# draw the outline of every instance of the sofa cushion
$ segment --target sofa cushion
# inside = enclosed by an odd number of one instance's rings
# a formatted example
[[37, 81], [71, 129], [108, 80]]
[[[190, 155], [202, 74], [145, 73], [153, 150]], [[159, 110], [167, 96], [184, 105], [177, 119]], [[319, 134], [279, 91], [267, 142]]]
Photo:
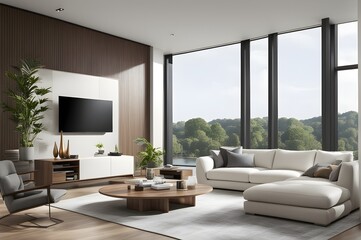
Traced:
[[207, 179], [212, 180], [230, 181], [243, 182], [249, 182], [249, 174], [253, 172], [258, 172], [263, 170], [265, 169], [259, 168], [217, 168], [207, 172]]
[[302, 172], [301, 171], [289, 170], [263, 170], [265, 171], [255, 172], [251, 172], [249, 178], [249, 182], [254, 183], [260, 184], [273, 182], [278, 181], [282, 181], [290, 178], [297, 177], [301, 176]]
[[340, 170], [342, 165], [341, 164], [339, 165], [334, 169], [332, 171], [329, 176], [329, 180], [332, 181], [337, 181], [339, 176]]
[[350, 191], [347, 189], [328, 182], [298, 180], [300, 181], [282, 181], [258, 185], [250, 188], [244, 191], [244, 197], [246, 200], [253, 201], [270, 203], [287, 205], [303, 207], [327, 209], [344, 202], [350, 199]]
[[220, 148], [220, 154], [222, 157], [223, 162], [223, 166], [227, 166], [228, 162], [228, 154], [227, 156], [228, 151], [230, 151], [236, 153], [242, 154], [242, 146], [238, 147], [231, 147], [223, 146], [221, 147]]
[[228, 150], [228, 162], [227, 167], [254, 167], [254, 154], [241, 154], [230, 152]]
[[[332, 166], [337, 166], [341, 164], [343, 162], [340, 160], [336, 160], [331, 163], [317, 163], [313, 166], [306, 170], [302, 175], [302, 176], [315, 177], [314, 175], [317, 170], [321, 168], [327, 167], [332, 165]], [[334, 167], [333, 171], [336, 168]]]
[[286, 169], [304, 171], [313, 166], [314, 161], [316, 153], [316, 150], [302, 151], [296, 151], [277, 149], [274, 160], [272, 168], [275, 169]]
[[321, 167], [325, 167], [328, 165], [326, 164], [317, 164], [313, 166], [306, 170], [302, 175], [303, 176], [314, 177], [314, 173]]
[[318, 150], [316, 154], [315, 160], [315, 164], [320, 163], [329, 163], [329, 164], [335, 161], [336, 160], [341, 160], [344, 162], [348, 162], [353, 161], [353, 152], [349, 151], [326, 151]]
[[254, 155], [255, 166], [258, 167], [268, 168], [271, 169], [276, 151], [275, 149], [243, 149], [242, 152], [243, 153], [255, 154]]
[[321, 182], [329, 184], [334, 184], [332, 183], [327, 179], [323, 178], [317, 178], [305, 176], [299, 176], [301, 177], [290, 178], [285, 181], [296, 181], [300, 180], [302, 181], [306, 181]]
[[[317, 169], [314, 174], [314, 177], [324, 178], [329, 179], [330, 173], [331, 173], [333, 169], [330, 167], [333, 165], [331, 165], [327, 167], [322, 167]], [[338, 166], [334, 165], [332, 166], [336, 166], [336, 167]]]
[[210, 153], [211, 151], [211, 156], [214, 162], [214, 168], [224, 167], [222, 166], [224, 166], [224, 162], [222, 157], [220, 153], [220, 150], [211, 150]]

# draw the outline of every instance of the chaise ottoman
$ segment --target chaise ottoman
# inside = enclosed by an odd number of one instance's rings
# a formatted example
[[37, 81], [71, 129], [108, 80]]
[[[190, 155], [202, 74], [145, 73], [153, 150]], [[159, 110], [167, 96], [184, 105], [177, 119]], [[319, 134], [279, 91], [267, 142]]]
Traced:
[[244, 206], [245, 212], [251, 214], [256, 214], [284, 218], [295, 220], [308, 222], [320, 225], [327, 225], [336, 220], [348, 214], [352, 211], [351, 194], [349, 189], [337, 185], [332, 182], [321, 179], [314, 179], [312, 180], [289, 180], [263, 184], [252, 187], [244, 191], [244, 198], [248, 201], [245, 201]]

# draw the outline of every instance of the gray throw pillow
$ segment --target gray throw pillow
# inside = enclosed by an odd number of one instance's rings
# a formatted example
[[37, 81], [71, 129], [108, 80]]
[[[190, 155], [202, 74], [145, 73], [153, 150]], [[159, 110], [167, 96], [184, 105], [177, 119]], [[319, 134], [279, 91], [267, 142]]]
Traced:
[[214, 168], [224, 167], [222, 166], [224, 166], [224, 162], [222, 157], [220, 153], [220, 150], [211, 150], [210, 153], [211, 151], [211, 156], [214, 162]]
[[[340, 165], [342, 162], [342, 160], [336, 160], [330, 164], [328, 163], [318, 163], [306, 170], [302, 175], [303, 176], [314, 177], [315, 172], [320, 168], [325, 167], [327, 167], [331, 165]], [[338, 175], [337, 176], [338, 178]]]
[[254, 167], [254, 154], [241, 154], [235, 153], [228, 151], [228, 162], [227, 167]]
[[314, 173], [321, 167], [326, 167], [330, 164], [322, 163], [317, 163], [317, 164], [311, 167], [305, 171], [302, 175], [303, 176], [314, 177]]
[[332, 171], [329, 176], [329, 180], [332, 181], [337, 181], [339, 176], [340, 170], [342, 165], [340, 164], [339, 164], [336, 169], [332, 170]]
[[222, 157], [224, 164], [223, 166], [227, 166], [228, 164], [228, 156], [227, 152], [229, 151], [235, 153], [242, 154], [242, 146], [238, 147], [220, 147], [220, 153]]

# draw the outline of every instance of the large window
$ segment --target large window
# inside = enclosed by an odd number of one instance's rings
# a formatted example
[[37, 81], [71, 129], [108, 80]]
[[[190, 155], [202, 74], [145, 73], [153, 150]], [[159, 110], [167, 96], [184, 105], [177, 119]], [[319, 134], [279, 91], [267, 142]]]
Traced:
[[279, 133], [279, 148], [299, 150], [318, 149], [322, 149], [321, 140], [322, 135], [321, 116], [321, 28], [315, 28], [306, 30], [278, 35], [278, 111], [279, 121], [278, 125]]
[[358, 50], [357, 31], [357, 22], [353, 22], [349, 23], [346, 23], [337, 25], [337, 31], [338, 35], [337, 37], [338, 47], [337, 45], [338, 51], [337, 55], [338, 57], [338, 66], [343, 66], [347, 65], [356, 64], [358, 63], [357, 48]]
[[357, 54], [358, 50], [357, 45], [357, 22], [351, 22], [353, 23], [339, 24], [338, 27], [338, 34], [337, 38], [338, 46], [337, 50], [338, 60], [337, 58], [338, 66], [337, 70], [338, 90], [338, 150], [344, 150], [353, 151], [355, 159], [358, 159], [358, 80], [358, 75], [357, 64]]
[[250, 112], [251, 118], [250, 127], [251, 135], [250, 144], [251, 148], [268, 148], [268, 39], [264, 38], [259, 40], [251, 41], [250, 46]]
[[[254, 148], [267, 148], [275, 145], [273, 141], [278, 138], [278, 148], [297, 150], [322, 149], [322, 138], [328, 139], [331, 130], [335, 130], [336, 107], [338, 111], [338, 139], [334, 138], [336, 131], [331, 134], [330, 143], [324, 142], [325, 148], [335, 150], [350, 151], [354, 151], [354, 158], [358, 160], [358, 97], [357, 22], [336, 25], [336, 46], [331, 42], [330, 49], [324, 48], [325, 55], [337, 56], [335, 69], [322, 68], [322, 44], [321, 27], [280, 34], [272, 34], [271, 41], [267, 38], [250, 41], [249, 52], [246, 47], [240, 51], [240, 44], [237, 44], [173, 56], [173, 89], [172, 93], [173, 101], [172, 110], [173, 122], [168, 120], [168, 127], [172, 126], [173, 136], [173, 165], [194, 165], [196, 157], [209, 154], [210, 149], [216, 149], [223, 145], [239, 146], [241, 138], [245, 145]], [[323, 20], [322, 25], [326, 37], [323, 41], [335, 39], [330, 35], [334, 32]], [[245, 60], [242, 80], [245, 87], [241, 98], [240, 69], [241, 54]], [[327, 86], [322, 90], [322, 71], [332, 74]], [[269, 61], [273, 66], [277, 66], [278, 78], [268, 79], [268, 73], [275, 73], [274, 68], [269, 72]], [[245, 100], [242, 114], [245, 118], [241, 126], [240, 115], [240, 99]], [[322, 91], [327, 91], [324, 96], [329, 96], [336, 101], [322, 102]], [[268, 57], [269, 48], [278, 50], [277, 54]], [[322, 105], [328, 111], [330, 116], [322, 116]], [[322, 132], [322, 120], [325, 124], [324, 127], [330, 127], [330, 131]], [[268, 96], [270, 89], [275, 89], [278, 95]], [[274, 125], [278, 119], [278, 133]], [[240, 132], [244, 132], [246, 137], [240, 138]], [[270, 110], [271, 119], [267, 118]], [[248, 90], [248, 79], [250, 85]]]
[[184, 54], [176, 55], [173, 58], [173, 164], [178, 165], [195, 165], [195, 159], [199, 156], [209, 155], [211, 149], [217, 149], [222, 145], [226, 145], [235, 146], [240, 144], [240, 44], [232, 45]]

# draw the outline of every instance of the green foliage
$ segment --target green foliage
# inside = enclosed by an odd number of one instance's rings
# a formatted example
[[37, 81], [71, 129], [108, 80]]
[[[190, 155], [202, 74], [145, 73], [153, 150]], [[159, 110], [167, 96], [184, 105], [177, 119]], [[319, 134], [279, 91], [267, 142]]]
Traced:
[[285, 132], [281, 135], [281, 139], [285, 146], [284, 148], [286, 149], [293, 150], [302, 150], [317, 149], [321, 149], [322, 147], [320, 142], [316, 140], [314, 135], [312, 134], [313, 130], [313, 128], [309, 126], [305, 126], [303, 123], [296, 119], [292, 118], [289, 121], [288, 126]]
[[[180, 122], [173, 124], [174, 128], [173, 147], [174, 150], [173, 155], [181, 157], [197, 157], [203, 155], [209, 155], [209, 151], [213, 149], [218, 149], [221, 145], [234, 146], [240, 146], [240, 119], [219, 119], [213, 120], [208, 123], [199, 117], [185, 122]], [[322, 128], [321, 117], [315, 117], [304, 120], [298, 120], [294, 118], [280, 118], [278, 121], [278, 147], [283, 149], [296, 150], [322, 149]], [[338, 129], [339, 131], [339, 150], [346, 151], [354, 151], [354, 158], [358, 159], [357, 143], [358, 137], [358, 116], [357, 112], [350, 111], [339, 115]], [[268, 118], [255, 118], [250, 121], [251, 133], [251, 148], [268, 148]]]
[[338, 145], [338, 149], [340, 150], [349, 151], [353, 151], [354, 153], [354, 158], [358, 160], [358, 113], [353, 111], [349, 111], [338, 115], [338, 138], [339, 136]]
[[[173, 124], [173, 134], [174, 132], [173, 141], [173, 155], [177, 156], [190, 157], [197, 157], [203, 155], [209, 155], [210, 149], [217, 149], [223, 145], [232, 145], [236, 146], [239, 145], [239, 136], [236, 132], [239, 127], [237, 128], [234, 120], [228, 120], [212, 121], [211, 123], [207, 123], [204, 119], [199, 118], [195, 118], [189, 120], [185, 122], [180, 122]], [[227, 127], [225, 128], [221, 125], [223, 124]]]
[[268, 119], [266, 118], [253, 118], [255, 119], [251, 119], [250, 125], [251, 129], [251, 147], [254, 148], [266, 148], [268, 147], [267, 138], [268, 134], [267, 129]]
[[186, 122], [184, 127], [185, 137], [195, 137], [195, 133], [199, 130], [203, 131], [207, 134], [211, 133], [210, 132], [210, 127], [209, 125], [204, 119], [200, 118], [193, 118], [195, 119], [191, 119]]
[[209, 134], [210, 138], [220, 143], [221, 144], [225, 144], [225, 143], [228, 138], [228, 137], [225, 130], [224, 130], [220, 124], [221, 123], [216, 123], [211, 125], [211, 130]]
[[140, 137], [135, 140], [136, 145], [144, 146], [146, 150], [138, 152], [138, 157], [140, 161], [137, 165], [142, 168], [149, 166], [147, 167], [153, 167], [152, 164], [155, 167], [160, 166], [163, 161], [162, 158], [164, 151], [159, 148], [154, 148], [152, 144], [147, 140], [144, 138]]
[[95, 148], [101, 149], [105, 146], [101, 143], [97, 143], [95, 146], [97, 147]]
[[46, 104], [49, 99], [43, 96], [51, 92], [49, 88], [41, 88], [37, 85], [40, 79], [36, 74], [42, 66], [37, 62], [33, 60], [21, 60], [20, 66], [14, 68], [16, 72], [6, 72], [5, 75], [16, 83], [16, 90], [9, 89], [7, 93], [11, 101], [11, 103], [2, 102], [2, 107], [4, 111], [10, 112], [11, 118], [16, 123], [16, 131], [18, 131], [20, 135], [20, 147], [33, 147], [33, 142], [36, 137], [44, 128], [44, 127], [41, 121], [44, 117], [44, 112], [48, 110], [48, 106]]
[[176, 155], [181, 153], [183, 148], [183, 147], [179, 142], [176, 135], [173, 135], [173, 154]]
[[230, 146], [239, 146], [240, 144], [240, 140], [238, 135], [234, 133], [231, 133], [231, 134], [228, 139], [227, 142], [227, 144], [225, 145]]

